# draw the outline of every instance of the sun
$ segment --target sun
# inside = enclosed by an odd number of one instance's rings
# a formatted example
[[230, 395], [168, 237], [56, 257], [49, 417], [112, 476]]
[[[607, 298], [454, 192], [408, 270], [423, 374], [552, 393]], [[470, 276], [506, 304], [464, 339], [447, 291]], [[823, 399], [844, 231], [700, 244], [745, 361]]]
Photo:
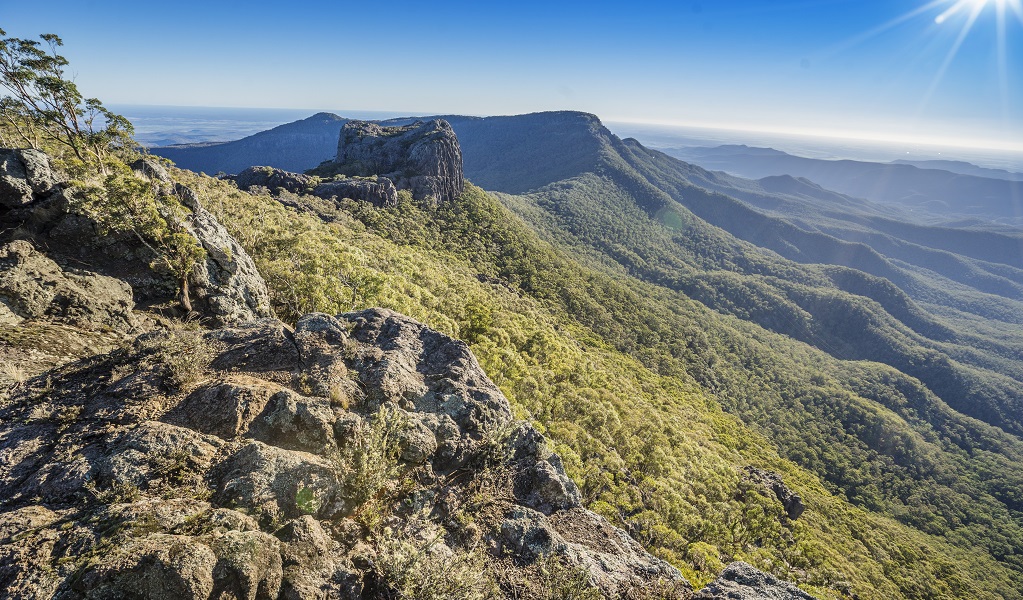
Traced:
[[1007, 9], [1011, 9], [1019, 20], [1023, 23], [1023, 0], [954, 0], [951, 6], [935, 17], [935, 23], [942, 24], [957, 14], [962, 13], [967, 15], [971, 25], [988, 5], [995, 7], [999, 22], [1004, 23]]

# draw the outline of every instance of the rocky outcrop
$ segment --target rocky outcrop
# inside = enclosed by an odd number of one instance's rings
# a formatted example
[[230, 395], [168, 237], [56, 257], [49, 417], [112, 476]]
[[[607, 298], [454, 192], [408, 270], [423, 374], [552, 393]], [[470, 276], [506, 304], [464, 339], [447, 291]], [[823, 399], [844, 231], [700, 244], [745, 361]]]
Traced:
[[7, 314], [11, 324], [17, 324], [22, 319], [44, 319], [60, 320], [80, 327], [107, 327], [123, 332], [130, 332], [135, 326], [131, 288], [120, 280], [88, 272], [68, 272], [39, 252], [27, 241], [19, 240], [0, 247], [0, 321]]
[[54, 173], [47, 155], [39, 150], [29, 149], [0, 149], [0, 208], [14, 208], [27, 206], [54, 193], [59, 180]]
[[196, 303], [200, 311], [210, 319], [213, 325], [235, 324], [272, 315], [269, 292], [265, 281], [258, 271], [253, 260], [244, 249], [215, 217], [202, 207], [196, 194], [190, 188], [174, 183], [174, 193], [191, 212], [191, 216], [186, 225], [189, 233], [193, 235], [205, 251], [206, 257], [193, 271], [193, 281]]
[[259, 188], [265, 188], [272, 193], [278, 193], [283, 190], [293, 194], [310, 194], [319, 180], [313, 176], [289, 172], [271, 167], [261, 166], [252, 166], [229, 178], [235, 181], [240, 190], [253, 191]]
[[[52, 169], [45, 154], [28, 150], [0, 150], [0, 161], [4, 161], [0, 187], [0, 232], [17, 232], [53, 263], [78, 277], [88, 273], [118, 279], [129, 285], [135, 302], [149, 304], [169, 303], [177, 296], [178, 282], [171, 275], [157, 268], [159, 262], [153, 248], [129, 234], [103, 234], [91, 219], [74, 211], [63, 189], [61, 176]], [[188, 209], [184, 230], [205, 250], [206, 258], [194, 269], [191, 288], [195, 307], [212, 325], [233, 324], [272, 315], [267, 287], [248, 254], [200, 203], [194, 191], [172, 181], [166, 169], [154, 159], [143, 159], [131, 165], [138, 176], [150, 179], [159, 194], [174, 196]], [[0, 244], [12, 241], [0, 233]]]
[[729, 565], [719, 577], [693, 596], [693, 600], [816, 600], [814, 597], [789, 583], [781, 581], [769, 574], [764, 573], [743, 562], [736, 562]]
[[341, 178], [319, 184], [313, 191], [313, 195], [326, 199], [347, 198], [368, 202], [374, 205], [383, 207], [398, 205], [398, 190], [392, 182], [386, 178], [371, 179], [349, 178]]
[[781, 503], [789, 519], [798, 519], [806, 509], [801, 497], [785, 485], [779, 474], [752, 466], [748, 466], [743, 469], [743, 478], [761, 488], [773, 494]]
[[[76, 363], [21, 385], [0, 402], [0, 589], [15, 597], [296, 598], [392, 598], [425, 581], [446, 581], [449, 597], [465, 597], [471, 584], [477, 596], [541, 597], [536, 578], [507, 579], [553, 559], [574, 573], [581, 573], [608, 598], [671, 587], [682, 598], [690, 587], [674, 568], [648, 554], [624, 532], [581, 506], [579, 492], [537, 430], [514, 419], [507, 401], [464, 344], [394, 312], [376, 309], [343, 315], [307, 314], [293, 330], [270, 318], [205, 333], [186, 329], [140, 336], [130, 348]], [[476, 575], [459, 579], [469, 564]], [[477, 586], [489, 581], [492, 589], [484, 594]]]
[[278, 197], [283, 191], [293, 194], [306, 194], [329, 200], [346, 198], [363, 201], [382, 207], [396, 205], [398, 201], [397, 189], [389, 179], [383, 178], [365, 179], [340, 176], [325, 182], [312, 176], [287, 172], [269, 167], [253, 167], [243, 171], [233, 178], [240, 189], [253, 192], [263, 188]]
[[448, 202], [458, 197], [464, 189], [464, 181], [461, 152], [455, 132], [445, 120], [436, 119], [425, 123], [420, 121], [406, 126], [388, 127], [365, 121], [349, 121], [341, 130], [337, 153], [332, 170], [343, 175], [367, 177], [376, 175], [391, 180], [398, 190], [410, 190], [415, 200], [431, 198], [436, 202]]

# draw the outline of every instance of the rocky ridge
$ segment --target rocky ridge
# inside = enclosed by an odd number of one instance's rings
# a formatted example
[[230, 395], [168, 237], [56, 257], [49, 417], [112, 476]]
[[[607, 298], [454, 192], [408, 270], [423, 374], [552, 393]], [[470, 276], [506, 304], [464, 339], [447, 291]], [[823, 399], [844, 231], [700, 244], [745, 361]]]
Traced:
[[335, 200], [343, 198], [364, 201], [379, 207], [395, 206], [398, 202], [398, 190], [390, 180], [385, 178], [370, 179], [362, 178], [335, 177], [327, 181], [321, 181], [315, 176], [293, 173], [270, 167], [251, 167], [230, 178], [243, 190], [257, 192], [263, 189], [275, 196], [280, 196], [282, 192], [298, 195], [306, 194], [329, 200]]

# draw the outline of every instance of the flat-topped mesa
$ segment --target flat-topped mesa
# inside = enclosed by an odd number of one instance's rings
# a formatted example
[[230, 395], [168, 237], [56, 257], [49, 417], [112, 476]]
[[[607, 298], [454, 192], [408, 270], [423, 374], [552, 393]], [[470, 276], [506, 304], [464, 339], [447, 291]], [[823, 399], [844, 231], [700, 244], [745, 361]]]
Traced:
[[427, 122], [418, 121], [412, 124], [398, 127], [387, 127], [364, 121], [350, 121], [341, 130], [335, 162], [336, 172], [350, 176], [378, 176], [390, 179], [398, 190], [409, 190], [417, 201], [432, 198], [437, 202], [448, 202], [458, 197], [464, 189], [462, 153], [456, 136], [448, 121], [438, 119]]

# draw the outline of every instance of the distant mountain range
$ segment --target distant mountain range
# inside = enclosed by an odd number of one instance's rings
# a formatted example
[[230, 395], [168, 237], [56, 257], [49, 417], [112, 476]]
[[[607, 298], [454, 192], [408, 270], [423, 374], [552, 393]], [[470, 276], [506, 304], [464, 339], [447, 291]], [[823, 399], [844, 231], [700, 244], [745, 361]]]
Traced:
[[1014, 181], [1023, 181], [1023, 173], [1017, 173], [1002, 169], [994, 169], [981, 167], [965, 161], [943, 160], [901, 160], [891, 161], [895, 164], [906, 164], [925, 169], [936, 169], [949, 171], [954, 173]]
[[713, 170], [719, 170], [743, 177], [758, 179], [763, 177], [785, 175], [806, 178], [826, 188], [852, 196], [945, 216], [962, 216], [1019, 222], [1023, 217], [1023, 184], [1018, 175], [1005, 171], [985, 169], [957, 161], [877, 163], [848, 160], [826, 160], [797, 157], [777, 150], [736, 145], [726, 145], [715, 147], [673, 148], [665, 150], [668, 154]]

